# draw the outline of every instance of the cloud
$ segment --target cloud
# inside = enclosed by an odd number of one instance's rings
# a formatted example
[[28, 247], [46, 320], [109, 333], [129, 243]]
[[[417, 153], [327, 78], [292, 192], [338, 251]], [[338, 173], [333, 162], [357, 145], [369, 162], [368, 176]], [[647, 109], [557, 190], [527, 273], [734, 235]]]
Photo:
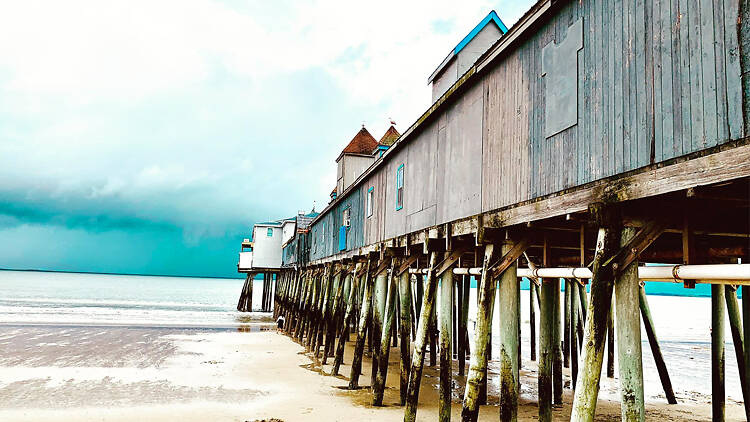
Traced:
[[385, 131], [390, 117], [397, 121], [402, 132], [429, 106], [430, 92], [425, 80], [449, 50], [493, 7], [510, 26], [532, 1], [473, 2], [456, 7], [455, 2], [380, 2], [306, 1], [302, 2], [140, 1], [76, 1], [60, 2], [30, 1], [8, 3], [0, 16], [0, 227], [49, 226], [78, 231], [176, 230], [189, 245], [250, 229], [253, 221], [284, 217], [313, 206], [322, 209], [335, 182], [335, 158], [364, 121], [376, 137]]

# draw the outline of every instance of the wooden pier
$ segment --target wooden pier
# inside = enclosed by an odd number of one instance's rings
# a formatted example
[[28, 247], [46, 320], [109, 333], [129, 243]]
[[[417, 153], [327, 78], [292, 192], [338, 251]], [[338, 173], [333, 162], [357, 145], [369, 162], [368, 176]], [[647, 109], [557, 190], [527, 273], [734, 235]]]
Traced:
[[[702, 283], [712, 284], [710, 308], [694, 311], [712, 313], [713, 421], [724, 421], [724, 314], [728, 313], [746, 400], [750, 350], [745, 344], [750, 333], [750, 158], [749, 127], [750, 13], [740, 0], [620, 1], [610, 0], [540, 0], [466, 70], [404, 134], [333, 200], [300, 236], [309, 248], [281, 266], [273, 296], [274, 312], [285, 316], [285, 331], [322, 359], [334, 358], [334, 374], [339, 372], [346, 341], [355, 342], [349, 389], [360, 388], [365, 347], [372, 347], [372, 405], [381, 406], [387, 376], [398, 376], [405, 421], [415, 421], [424, 365], [439, 365], [440, 421], [449, 421], [454, 359], [463, 374], [466, 356], [470, 356], [461, 420], [474, 422], [486, 398], [488, 382], [500, 385], [499, 419], [507, 422], [517, 420], [522, 354], [538, 362], [538, 406], [540, 421], [551, 421], [553, 405], [563, 402], [563, 388], [574, 388], [571, 421], [593, 421], [605, 357], [609, 376], [614, 376], [614, 356], [618, 358], [622, 421], [643, 421], [645, 414], [640, 326], [643, 322], [668, 403], [676, 403], [667, 363], [662, 356], [642, 281], [681, 283], [686, 289]], [[531, 280], [530, 303], [531, 349], [521, 350], [519, 282], [523, 276]], [[473, 339], [468, 337], [468, 282], [476, 282], [478, 300]], [[399, 374], [389, 374], [387, 363], [393, 342], [398, 342]], [[488, 379], [488, 360], [500, 362], [499, 379]], [[492, 334], [492, 312], [499, 301], [500, 331]], [[562, 367], [572, 368], [572, 384], [563, 386]], [[499, 350], [491, 350], [491, 336], [499, 336]], [[740, 305], [735, 292], [740, 286], [745, 294]]]

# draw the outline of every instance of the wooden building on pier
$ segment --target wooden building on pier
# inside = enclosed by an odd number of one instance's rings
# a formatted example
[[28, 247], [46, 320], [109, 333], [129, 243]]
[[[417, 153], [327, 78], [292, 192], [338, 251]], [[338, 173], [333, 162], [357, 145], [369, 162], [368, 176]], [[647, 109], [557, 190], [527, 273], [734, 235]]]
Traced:
[[[469, 278], [476, 277], [479, 294], [477, 322], [463, 404], [463, 420], [476, 420], [479, 404], [486, 400], [488, 337], [500, 336], [500, 419], [516, 420], [519, 388], [519, 276], [532, 278], [530, 308], [540, 316], [539, 335], [532, 332], [530, 358], [538, 360], [539, 420], [552, 419], [551, 404], [562, 402], [562, 364], [571, 364], [575, 394], [571, 420], [594, 420], [605, 343], [617, 332], [623, 420], [644, 420], [644, 407], [640, 323], [654, 331], [640, 279], [683, 283], [687, 289], [700, 282], [712, 284], [712, 369], [714, 420], [723, 420], [724, 313], [728, 311], [733, 330], [750, 338], [750, 290], [743, 291], [744, 323], [740, 320], [735, 287], [750, 285], [750, 121], [750, 10], [739, 0], [620, 1], [616, 0], [540, 0], [508, 30], [493, 12], [462, 41], [430, 77], [436, 97], [430, 109], [353, 180], [343, 176], [335, 198], [310, 224], [309, 262], [281, 273], [275, 311], [286, 316], [288, 332], [325, 358], [335, 355], [334, 374], [351, 331], [356, 336], [350, 386], [357, 388], [365, 337], [373, 341], [373, 405], [382, 404], [387, 354], [391, 336], [401, 340], [401, 403], [406, 405], [404, 421], [414, 421], [426, 348], [439, 332], [441, 421], [450, 420], [452, 349], [457, 344], [460, 371], [464, 371], [467, 341], [466, 331]], [[674, 399], [656, 338], [649, 338], [668, 400]], [[747, 379], [750, 355], [741, 338], [732, 338], [739, 355], [741, 379]], [[500, 333], [491, 333], [490, 320], [496, 293], [502, 314]], [[463, 50], [477, 54], [469, 63], [460, 56]], [[676, 265], [655, 268], [640, 265], [645, 262]], [[617, 318], [612, 319], [613, 295]]]

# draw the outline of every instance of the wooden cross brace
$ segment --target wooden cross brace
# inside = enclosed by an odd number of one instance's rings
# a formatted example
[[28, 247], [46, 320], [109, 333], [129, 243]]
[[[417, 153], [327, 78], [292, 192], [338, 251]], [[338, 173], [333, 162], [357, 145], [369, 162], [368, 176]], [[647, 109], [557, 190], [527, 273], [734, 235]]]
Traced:
[[611, 266], [615, 274], [624, 269], [639, 257], [638, 256], [662, 234], [667, 227], [666, 221], [650, 221], [624, 246], [604, 263], [602, 267]]
[[518, 242], [514, 244], [513, 248], [502, 257], [488, 267], [488, 271], [490, 276], [489, 280], [493, 280], [497, 278], [514, 262], [527, 250], [531, 243], [531, 239], [529, 236], [525, 236]]

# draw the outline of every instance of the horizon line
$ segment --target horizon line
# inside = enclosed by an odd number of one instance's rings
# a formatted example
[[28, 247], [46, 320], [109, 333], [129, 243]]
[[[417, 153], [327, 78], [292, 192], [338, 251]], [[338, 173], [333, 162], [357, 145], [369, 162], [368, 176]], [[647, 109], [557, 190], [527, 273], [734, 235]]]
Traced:
[[137, 273], [100, 272], [92, 271], [55, 270], [45, 269], [33, 269], [35, 268], [28, 269], [6, 268], [0, 267], [0, 271], [36, 272], [49, 273], [88, 274], [111, 275], [134, 276], [168, 277], [185, 278], [206, 278], [229, 279], [241, 280], [242, 277], [213, 276], [183, 275], [157, 274]]

